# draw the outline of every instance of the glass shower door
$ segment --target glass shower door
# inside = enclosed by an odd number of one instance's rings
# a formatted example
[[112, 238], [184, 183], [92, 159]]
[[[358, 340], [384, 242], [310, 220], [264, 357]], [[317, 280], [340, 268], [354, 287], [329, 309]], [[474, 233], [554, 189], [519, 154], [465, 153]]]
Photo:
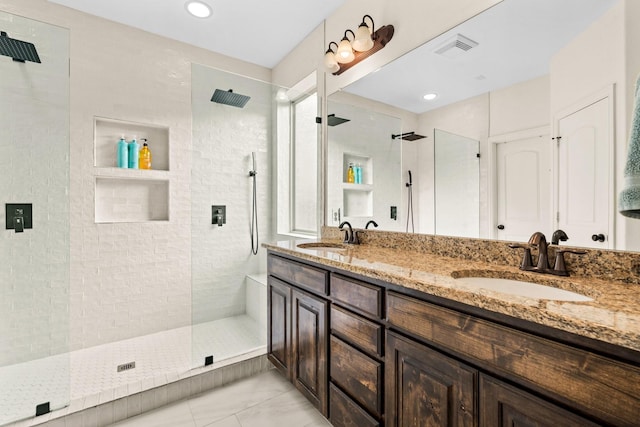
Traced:
[[10, 56], [0, 56], [0, 201], [0, 259], [0, 390], [0, 426], [63, 407], [69, 403], [70, 389], [69, 339], [70, 265], [69, 242], [69, 35], [66, 29], [6, 13], [0, 11], [0, 28], [15, 46], [26, 46], [22, 42], [33, 43], [41, 63], [13, 61]]

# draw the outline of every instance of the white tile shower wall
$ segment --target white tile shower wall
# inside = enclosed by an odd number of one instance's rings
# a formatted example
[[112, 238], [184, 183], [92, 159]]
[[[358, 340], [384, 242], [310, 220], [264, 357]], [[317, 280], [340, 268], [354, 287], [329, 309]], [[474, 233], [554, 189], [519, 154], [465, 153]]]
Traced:
[[[68, 74], [69, 32], [65, 29], [0, 12], [0, 25], [12, 38], [34, 42], [43, 63], [28, 62], [23, 64], [8, 59], [0, 61], [0, 153], [0, 260], [0, 366], [23, 362], [66, 351], [69, 346], [69, 144], [69, 78]], [[33, 210], [33, 228], [20, 233], [5, 229], [5, 203], [31, 203]]]
[[[70, 300], [71, 347], [77, 349], [191, 324], [191, 190], [191, 62], [200, 63], [266, 80], [270, 80], [270, 70], [200, 49], [78, 12], [43, 0], [0, 0], [0, 9], [8, 12], [64, 27], [70, 29], [71, 153], [70, 161], [71, 261]], [[95, 179], [93, 164], [93, 116], [114, 118], [169, 127], [171, 132], [170, 211], [170, 222], [118, 224], [96, 224], [94, 216]]]
[[[248, 176], [252, 166], [251, 152], [256, 152], [257, 172], [258, 225], [262, 239], [270, 239], [271, 189], [272, 115], [273, 92], [270, 84], [199, 65], [193, 64], [192, 72], [193, 155], [191, 188], [192, 192], [192, 241], [193, 319], [194, 323], [219, 319], [245, 312], [245, 275], [265, 270], [263, 259], [251, 255], [250, 227], [252, 208], [252, 179]], [[235, 93], [250, 96], [249, 102], [242, 108], [210, 102], [215, 89], [227, 90], [232, 89]], [[212, 224], [212, 205], [226, 205], [226, 224], [220, 227]]]

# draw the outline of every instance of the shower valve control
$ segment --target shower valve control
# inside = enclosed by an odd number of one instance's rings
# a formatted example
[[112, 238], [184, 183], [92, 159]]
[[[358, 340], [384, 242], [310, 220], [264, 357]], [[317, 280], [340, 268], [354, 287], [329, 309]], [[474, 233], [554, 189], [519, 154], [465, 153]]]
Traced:
[[226, 206], [224, 205], [213, 205], [212, 208], [212, 224], [216, 224], [220, 227], [224, 224], [226, 224]]
[[11, 229], [18, 233], [22, 232], [26, 229], [30, 229], [33, 227], [32, 222], [32, 204], [8, 204], [5, 205], [5, 222], [7, 231]]

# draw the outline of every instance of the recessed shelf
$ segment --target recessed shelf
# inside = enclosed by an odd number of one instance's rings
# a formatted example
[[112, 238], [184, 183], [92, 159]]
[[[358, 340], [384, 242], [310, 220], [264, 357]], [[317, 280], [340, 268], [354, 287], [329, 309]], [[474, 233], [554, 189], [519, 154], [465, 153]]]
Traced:
[[347, 173], [350, 162], [355, 166], [360, 165], [362, 169], [362, 184], [366, 184], [370, 185], [374, 182], [372, 181], [373, 173], [373, 163], [371, 157], [365, 156], [349, 153], [343, 152], [343, 182], [348, 184]]
[[136, 222], [169, 221], [169, 181], [157, 179], [118, 178], [110, 177], [96, 177], [95, 198], [95, 223], [117, 223]]
[[344, 217], [373, 217], [373, 191], [369, 190], [353, 189], [345, 189], [343, 191], [343, 197]]
[[142, 139], [146, 139], [152, 154], [152, 170], [162, 170], [167, 171], [170, 169], [169, 156], [169, 128], [150, 124], [145, 124], [107, 118], [94, 117], [94, 166], [104, 168], [117, 167], [117, 143], [123, 135], [127, 141], [131, 141], [135, 137], [142, 147]]

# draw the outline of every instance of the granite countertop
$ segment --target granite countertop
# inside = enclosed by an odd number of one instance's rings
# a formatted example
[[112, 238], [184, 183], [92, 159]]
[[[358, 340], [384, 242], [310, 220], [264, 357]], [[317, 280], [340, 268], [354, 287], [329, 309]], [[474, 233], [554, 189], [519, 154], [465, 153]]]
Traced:
[[[502, 265], [442, 256], [403, 249], [389, 248], [370, 245], [341, 245], [334, 241], [325, 241], [329, 245], [343, 246], [339, 250], [316, 248], [298, 248], [299, 243], [325, 243], [319, 240], [294, 240], [262, 244], [268, 250], [296, 256], [303, 259], [330, 266], [432, 295], [551, 327], [579, 335], [640, 351], [640, 285], [586, 277], [562, 277], [522, 271], [516, 266]], [[494, 277], [533, 282], [574, 292], [592, 298], [591, 301], [582, 302], [541, 299], [497, 292], [462, 283], [455, 279], [463, 277]]]

